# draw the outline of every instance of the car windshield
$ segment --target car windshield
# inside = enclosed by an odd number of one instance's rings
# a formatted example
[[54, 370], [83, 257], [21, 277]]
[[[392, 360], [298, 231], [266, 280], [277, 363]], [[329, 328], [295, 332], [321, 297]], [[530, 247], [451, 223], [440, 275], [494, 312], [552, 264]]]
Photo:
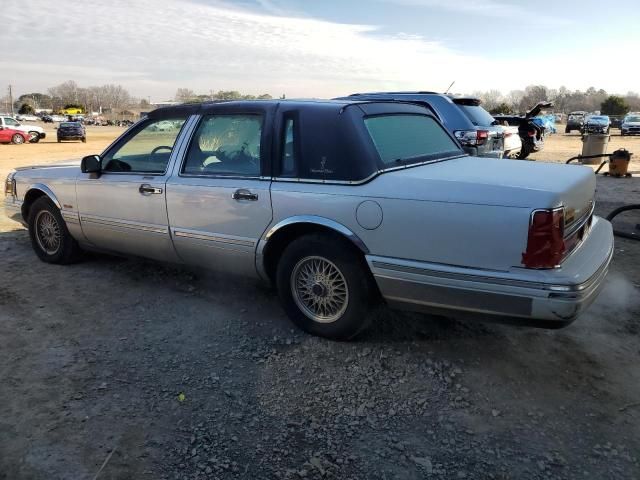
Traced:
[[623, 121], [628, 122], [640, 122], [640, 116], [631, 116], [633, 117], [628, 117]]
[[453, 139], [448, 135], [440, 124], [430, 116], [409, 114], [394, 114], [369, 117], [364, 120], [366, 126], [385, 168], [403, 165], [454, 155], [464, 155]]
[[600, 116], [592, 116], [594, 117], [590, 117], [589, 120], [590, 121], [598, 123], [605, 123], [609, 121], [608, 117]]
[[61, 128], [68, 127], [78, 127], [79, 125], [78, 123], [74, 122], [63, 122], [65, 123], [61, 123], [60, 126]]
[[475, 126], [489, 127], [496, 124], [496, 122], [492, 115], [488, 112], [480, 105], [472, 105], [458, 104], [458, 105], [473, 124]]

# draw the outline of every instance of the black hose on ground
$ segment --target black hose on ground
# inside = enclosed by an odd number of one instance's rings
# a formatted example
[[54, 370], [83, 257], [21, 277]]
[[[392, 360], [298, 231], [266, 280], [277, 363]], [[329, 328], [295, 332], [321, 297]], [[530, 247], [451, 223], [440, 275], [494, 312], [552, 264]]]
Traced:
[[[633, 204], [620, 207], [612, 211], [606, 218], [608, 221], [612, 221], [614, 217], [623, 212], [631, 210], [635, 210], [640, 209], [640, 204]], [[635, 240], [640, 240], [640, 234], [633, 232], [625, 232], [618, 230], [614, 229], [614, 235]], [[637, 225], [635, 229], [640, 230], [640, 225]]]

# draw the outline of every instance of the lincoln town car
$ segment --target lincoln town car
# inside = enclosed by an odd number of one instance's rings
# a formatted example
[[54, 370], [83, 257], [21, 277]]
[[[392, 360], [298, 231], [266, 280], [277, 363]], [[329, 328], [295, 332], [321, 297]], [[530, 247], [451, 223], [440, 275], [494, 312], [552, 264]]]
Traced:
[[87, 250], [137, 256], [262, 278], [276, 286], [285, 313], [301, 328], [313, 334], [336, 339], [350, 339], [363, 330], [374, 316], [370, 312], [379, 305], [460, 317], [553, 328], [567, 325], [592, 303], [604, 283], [613, 250], [612, 225], [593, 214], [596, 179], [592, 170], [581, 166], [471, 157], [428, 109], [416, 104], [352, 100], [332, 101], [267, 101], [207, 103], [157, 109], [125, 132], [101, 154], [86, 157], [80, 162], [20, 168], [10, 173], [5, 184], [5, 208], [8, 215], [28, 227], [33, 249], [43, 262], [71, 265]]

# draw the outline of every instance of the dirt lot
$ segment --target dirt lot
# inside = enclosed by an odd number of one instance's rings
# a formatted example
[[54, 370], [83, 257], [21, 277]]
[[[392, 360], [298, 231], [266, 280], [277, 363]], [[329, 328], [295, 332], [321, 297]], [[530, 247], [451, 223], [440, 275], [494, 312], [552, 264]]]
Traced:
[[[275, 293], [253, 282], [141, 261], [93, 255], [78, 265], [63, 267], [42, 264], [31, 251], [26, 231], [2, 218], [0, 228], [0, 479], [147, 479], [271, 478], [408, 479], [640, 479], [640, 244], [619, 238], [607, 287], [592, 309], [569, 327], [555, 332], [380, 311], [374, 328], [355, 343], [335, 343], [314, 338], [293, 329], [279, 307]], [[122, 128], [89, 127], [88, 143], [0, 146], [0, 177], [16, 165], [54, 161], [100, 152]], [[639, 173], [634, 179], [598, 178], [598, 214], [605, 214], [619, 204], [639, 201], [640, 164], [636, 161], [631, 168]], [[580, 152], [579, 136], [555, 135], [536, 159], [560, 161]], [[640, 138], [612, 137], [612, 147], [624, 146], [640, 155]], [[629, 228], [640, 222], [640, 215], [622, 222]]]

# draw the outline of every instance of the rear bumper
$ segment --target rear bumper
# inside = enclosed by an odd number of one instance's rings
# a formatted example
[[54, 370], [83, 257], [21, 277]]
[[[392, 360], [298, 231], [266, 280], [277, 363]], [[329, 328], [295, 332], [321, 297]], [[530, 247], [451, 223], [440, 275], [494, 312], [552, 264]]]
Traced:
[[603, 285], [613, 253], [613, 234], [610, 222], [595, 217], [590, 236], [565, 262], [561, 268], [550, 270], [534, 270], [515, 268], [508, 272], [487, 271], [372, 256], [367, 256], [367, 261], [382, 294], [389, 305], [396, 308], [445, 314], [456, 317], [470, 317], [475, 319], [508, 323], [515, 323], [548, 328], [558, 328], [569, 324], [595, 300]]

